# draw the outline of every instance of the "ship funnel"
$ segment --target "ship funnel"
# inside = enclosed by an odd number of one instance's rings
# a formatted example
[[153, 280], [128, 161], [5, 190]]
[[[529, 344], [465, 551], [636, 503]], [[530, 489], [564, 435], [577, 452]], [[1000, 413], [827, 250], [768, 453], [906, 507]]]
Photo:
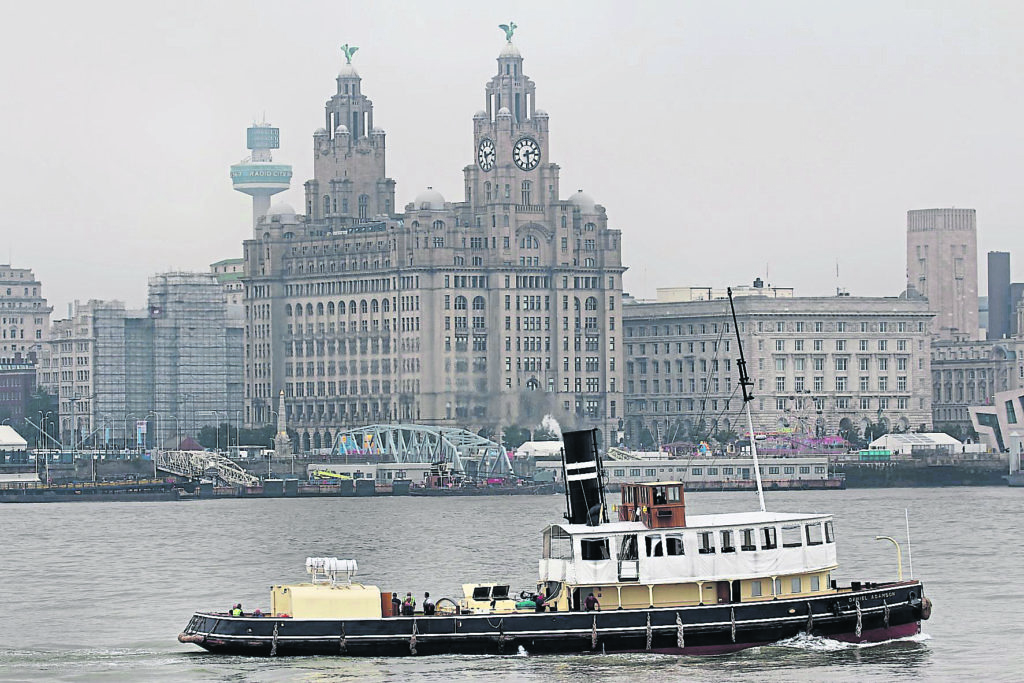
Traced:
[[566, 518], [570, 524], [584, 524], [590, 526], [598, 526], [602, 521], [607, 521], [607, 512], [605, 503], [602, 470], [597, 448], [597, 429], [563, 432], [563, 465], [566, 488], [567, 510]]

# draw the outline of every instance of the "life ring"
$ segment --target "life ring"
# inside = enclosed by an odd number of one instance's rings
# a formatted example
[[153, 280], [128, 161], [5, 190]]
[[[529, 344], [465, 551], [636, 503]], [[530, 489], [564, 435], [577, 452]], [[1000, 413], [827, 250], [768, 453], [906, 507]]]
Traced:
[[930, 617], [932, 609], [932, 601], [928, 597], [924, 597], [922, 601], [921, 610], [921, 618], [927, 621]]

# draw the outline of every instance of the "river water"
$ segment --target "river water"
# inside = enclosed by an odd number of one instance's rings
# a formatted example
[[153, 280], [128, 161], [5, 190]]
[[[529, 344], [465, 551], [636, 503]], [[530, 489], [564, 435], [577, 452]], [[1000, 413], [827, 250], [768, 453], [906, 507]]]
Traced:
[[[270, 583], [303, 581], [305, 556], [358, 558], [361, 580], [386, 589], [458, 598], [462, 581], [507, 580], [516, 589], [534, 586], [542, 526], [562, 516], [564, 496], [439, 499], [408, 498], [223, 500], [137, 503], [12, 504], [0, 506], [0, 680], [208, 681], [487, 680], [736, 680], [787, 681], [1021, 680], [1024, 676], [1024, 571], [1020, 541], [1024, 489], [970, 488], [771, 492], [766, 495], [769, 510], [834, 513], [841, 567], [835, 575], [840, 581], [896, 578], [895, 550], [875, 535], [905, 538], [904, 507], [910, 510], [914, 576], [922, 578], [935, 608], [920, 637], [862, 647], [808, 637], [716, 658], [627, 655], [439, 657], [393, 660], [328, 658], [258, 659], [215, 656], [175, 639], [196, 608], [268, 607]], [[752, 493], [688, 493], [690, 514], [757, 509]]]

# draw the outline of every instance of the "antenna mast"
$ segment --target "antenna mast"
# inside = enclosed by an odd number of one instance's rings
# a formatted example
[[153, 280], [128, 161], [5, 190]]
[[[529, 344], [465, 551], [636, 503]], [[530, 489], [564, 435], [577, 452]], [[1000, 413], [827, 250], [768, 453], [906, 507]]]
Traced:
[[758, 498], [761, 512], [766, 512], [761, 476], [755, 442], [755, 437], [749, 403], [754, 397], [750, 390], [753, 386], [753, 381], [749, 378], [746, 367], [739, 327], [737, 321], [732, 291], [730, 286], [727, 291], [734, 327], [737, 338], [739, 357], [737, 365], [740, 376], [739, 382], [742, 392], [749, 433], [749, 440], [753, 461]]

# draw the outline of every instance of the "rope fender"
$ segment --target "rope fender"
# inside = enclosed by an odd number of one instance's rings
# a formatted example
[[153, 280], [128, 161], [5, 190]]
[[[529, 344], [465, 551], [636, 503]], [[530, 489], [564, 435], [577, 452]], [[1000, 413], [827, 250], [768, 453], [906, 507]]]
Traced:
[[855, 602], [856, 614], [856, 623], [855, 634], [857, 638], [861, 637], [863, 628], [862, 612], [860, 600], [858, 598]]

